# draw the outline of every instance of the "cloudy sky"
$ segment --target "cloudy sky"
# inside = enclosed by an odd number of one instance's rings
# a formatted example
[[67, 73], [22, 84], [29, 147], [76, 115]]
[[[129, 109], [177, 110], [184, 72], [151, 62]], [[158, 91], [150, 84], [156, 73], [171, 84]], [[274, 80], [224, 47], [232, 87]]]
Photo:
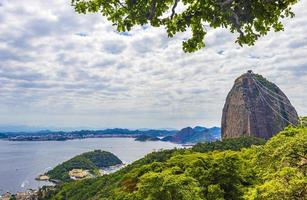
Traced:
[[285, 20], [285, 32], [271, 33], [257, 42], [253, 47], [241, 47], [234, 43], [235, 36], [222, 29], [210, 30], [206, 38], [206, 48], [196, 53], [190, 54], [183, 53], [181, 43], [186, 34], [181, 34], [170, 40], [162, 28], [139, 27], [126, 34], [119, 34], [111, 24], [98, 14], [86, 15], [75, 14], [69, 0], [42, 1], [38, 0], [0, 0], [0, 125], [23, 125], [45, 127], [90, 127], [94, 128], [115, 127], [138, 128], [179, 128], [198, 125], [209, 126], [220, 126], [221, 113], [226, 96], [232, 85], [235, 78], [249, 69], [261, 74], [278, 85], [288, 96], [300, 115], [307, 115], [307, 0], [301, 0], [294, 8], [297, 18]]

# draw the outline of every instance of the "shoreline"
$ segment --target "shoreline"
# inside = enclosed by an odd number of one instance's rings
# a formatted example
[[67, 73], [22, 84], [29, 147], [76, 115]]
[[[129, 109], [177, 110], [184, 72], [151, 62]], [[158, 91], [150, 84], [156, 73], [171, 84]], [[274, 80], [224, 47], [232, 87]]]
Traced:
[[95, 139], [104, 138], [135, 138], [139, 136], [140, 135], [101, 135], [103, 136], [98, 136], [80, 137], [76, 137], [58, 138], [41, 138], [29, 136], [22, 138], [0, 138], [0, 140], [6, 141], [19, 142], [36, 142], [43, 141], [41, 142], [48, 141], [64, 141], [77, 140], [90, 139], [97, 138]]
[[[6, 165], [1, 166], [3, 169], [8, 170], [9, 173], [14, 180], [11, 184], [6, 183], [4, 179], [9, 179], [9, 175], [3, 174], [2, 182], [0, 181], [1, 193], [9, 192], [14, 193], [27, 190], [25, 189], [36, 189], [44, 185], [58, 184], [56, 180], [49, 181], [47, 182], [35, 180], [40, 174], [43, 174], [52, 167], [65, 161], [74, 156], [84, 152], [85, 150], [93, 150], [99, 148], [101, 148], [107, 151], [117, 151], [117, 155], [120, 155], [124, 163], [129, 163], [139, 159], [150, 152], [162, 149], [171, 149], [182, 145], [176, 145], [169, 142], [164, 143], [160, 142], [157, 143], [149, 142], [151, 144], [144, 144], [140, 142], [136, 142], [132, 139], [120, 137], [112, 138], [106, 139], [96, 139], [88, 138], [88, 140], [72, 140], [76, 142], [58, 143], [49, 141], [45, 142], [27, 142], [1, 141], [0, 145], [9, 153], [10, 151], [14, 152], [16, 151], [22, 155], [24, 154], [23, 159], [17, 159], [17, 155], [15, 156], [17, 161], [11, 162], [12, 158], [8, 157], [3, 157], [4, 161], [9, 161]], [[41, 167], [35, 168], [29, 167], [33, 165], [40, 165], [38, 160], [42, 160], [45, 164], [42, 164]], [[22, 176], [22, 180], [18, 180], [16, 173], [21, 174]], [[70, 151], [64, 155], [56, 155], [63, 151]], [[36, 155], [43, 158], [33, 159], [33, 155]], [[26, 167], [18, 167], [24, 163], [26, 163]], [[124, 142], [127, 146], [125, 147], [121, 147]], [[124, 149], [129, 149], [129, 152], [128, 152]], [[59, 158], [63, 156], [63, 159]], [[25, 186], [21, 186], [22, 183]], [[23, 150], [27, 149], [27, 151]]]
[[[41, 174], [36, 177], [35, 179], [36, 181], [41, 182], [46, 182], [54, 184], [55, 185], [43, 185], [40, 187], [35, 189], [31, 188], [27, 188], [26, 190], [19, 192], [14, 193], [8, 192], [4, 192], [2, 195], [0, 192], [0, 200], [3, 200], [10, 199], [9, 196], [11, 197], [16, 196], [30, 197], [34, 197], [37, 195], [38, 191], [42, 189], [43, 187], [54, 188], [58, 185], [61, 184], [61, 181], [53, 179], [51, 179], [45, 174]], [[104, 168], [99, 169], [100, 175], [100, 176], [93, 177], [91, 178], [96, 178], [104, 176], [115, 172], [119, 170], [128, 165], [128, 163], [122, 163], [124, 164], [120, 164]], [[86, 179], [87, 178], [79, 179], [73, 179], [73, 177], [70, 178], [74, 181], [78, 181]]]

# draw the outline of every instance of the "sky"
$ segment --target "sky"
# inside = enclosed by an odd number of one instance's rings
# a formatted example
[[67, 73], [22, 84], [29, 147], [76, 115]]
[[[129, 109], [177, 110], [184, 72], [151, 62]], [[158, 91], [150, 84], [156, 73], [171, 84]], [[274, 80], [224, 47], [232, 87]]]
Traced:
[[182, 128], [188, 126], [220, 126], [222, 111], [226, 96], [231, 88], [236, 77], [250, 69], [275, 83], [283, 90], [297, 110], [299, 115], [307, 115], [306, 105], [307, 93], [307, 0], [301, 0], [293, 9], [296, 14], [295, 19], [284, 19], [285, 31], [277, 33], [273, 32], [262, 38], [252, 47], [241, 47], [234, 42], [236, 36], [223, 29], [209, 29], [205, 39], [206, 47], [195, 53], [189, 54], [182, 52], [182, 41], [189, 36], [189, 32], [176, 35], [174, 38], [168, 38], [164, 28], [136, 27], [130, 33], [119, 34], [111, 23], [98, 14], [82, 15], [75, 13], [68, 0], [41, 1], [37, 0], [0, 0], [0, 125], [23, 125], [37, 127], [69, 127], [110, 128], [114, 127], [129, 128]]

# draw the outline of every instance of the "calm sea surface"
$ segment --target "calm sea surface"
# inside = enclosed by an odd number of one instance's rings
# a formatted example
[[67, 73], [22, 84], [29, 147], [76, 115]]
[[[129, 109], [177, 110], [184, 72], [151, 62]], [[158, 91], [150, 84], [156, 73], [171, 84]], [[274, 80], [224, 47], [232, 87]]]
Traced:
[[0, 194], [8, 191], [14, 193], [18, 191], [23, 191], [27, 189], [35, 189], [47, 183], [35, 181], [35, 177], [51, 169], [62, 162], [67, 160], [79, 154], [96, 149], [100, 149], [111, 152], [118, 156], [124, 163], [130, 163], [155, 150], [164, 149], [169, 149], [180, 146], [172, 143], [156, 141], [140, 142], [134, 141], [134, 138], [101, 138], [95, 139], [72, 140], [68, 141], [53, 141], [31, 142], [16, 142], [0, 140]]

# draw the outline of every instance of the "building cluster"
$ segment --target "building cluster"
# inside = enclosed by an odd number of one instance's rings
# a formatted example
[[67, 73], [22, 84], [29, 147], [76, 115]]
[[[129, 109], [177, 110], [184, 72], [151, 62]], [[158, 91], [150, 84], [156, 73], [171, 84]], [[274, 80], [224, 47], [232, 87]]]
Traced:
[[8, 192], [0, 196], [0, 200], [9, 200], [13, 199], [20, 200], [37, 200], [38, 198], [38, 194], [36, 190], [28, 190], [24, 192], [19, 192], [15, 194], [12, 194]]

